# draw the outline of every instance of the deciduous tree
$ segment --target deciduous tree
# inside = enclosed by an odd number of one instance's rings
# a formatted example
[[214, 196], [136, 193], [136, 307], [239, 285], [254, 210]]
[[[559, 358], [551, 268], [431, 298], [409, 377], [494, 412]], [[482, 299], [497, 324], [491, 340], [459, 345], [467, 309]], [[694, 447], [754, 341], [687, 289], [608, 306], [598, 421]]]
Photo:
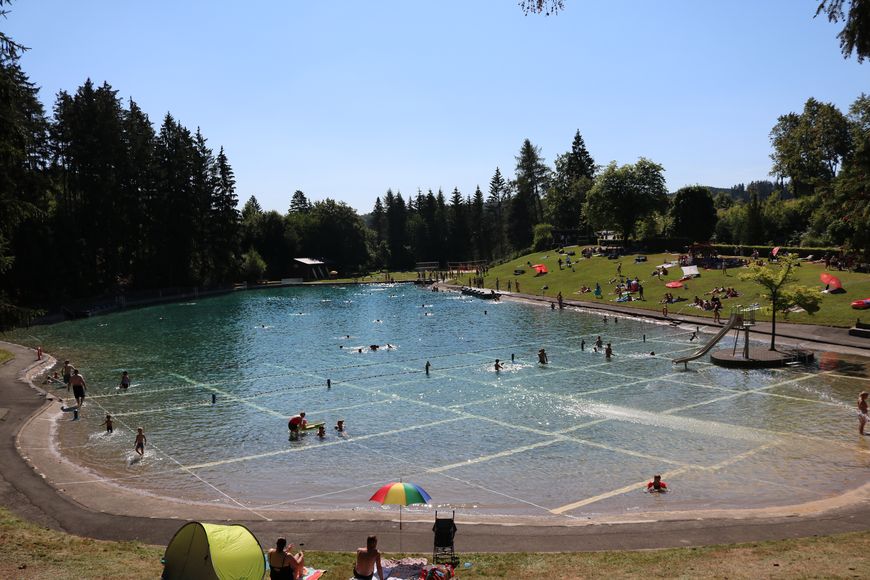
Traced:
[[651, 213], [664, 210], [667, 206], [667, 195], [662, 166], [647, 159], [641, 157], [637, 163], [619, 166], [613, 161], [596, 177], [594, 184], [587, 195], [586, 212], [593, 226], [600, 228], [612, 228], [620, 232], [626, 241], [633, 235], [638, 221]]

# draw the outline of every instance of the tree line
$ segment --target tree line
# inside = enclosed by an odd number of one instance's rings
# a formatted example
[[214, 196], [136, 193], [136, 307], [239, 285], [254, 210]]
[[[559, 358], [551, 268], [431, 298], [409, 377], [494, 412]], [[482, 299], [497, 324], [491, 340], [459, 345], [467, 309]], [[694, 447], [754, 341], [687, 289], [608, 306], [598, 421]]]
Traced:
[[213, 149], [200, 129], [190, 130], [168, 113], [156, 127], [133, 99], [122, 100], [108, 83], [97, 85], [88, 80], [73, 92], [60, 91], [49, 115], [18, 60], [22, 47], [3, 37], [0, 53], [0, 326], [11, 325], [30, 315], [26, 308], [57, 305], [72, 299], [146, 289], [223, 284], [241, 280], [275, 279], [287, 275], [295, 256], [322, 257], [343, 275], [377, 268], [406, 269], [420, 262], [492, 261], [583, 239], [594, 242], [596, 231], [612, 230], [628, 241], [666, 237], [737, 244], [776, 243], [810, 246], [843, 246], [866, 253], [870, 246], [870, 196], [870, 96], [860, 95], [845, 114], [832, 105], [809, 98], [802, 112], [780, 116], [771, 132], [773, 181], [760, 180], [713, 193], [699, 184], [668, 194], [662, 165], [643, 157], [634, 163], [597, 165], [578, 129], [566, 151], [548, 165], [539, 147], [526, 138], [519, 148], [511, 176], [496, 167], [485, 189], [476, 187], [474, 192], [420, 190], [406, 197], [390, 190], [376, 199], [371, 213], [361, 216], [347, 204], [329, 198], [311, 203], [301, 190], [291, 194], [287, 211], [264, 210], [252, 195], [240, 210], [233, 171], [224, 148]]

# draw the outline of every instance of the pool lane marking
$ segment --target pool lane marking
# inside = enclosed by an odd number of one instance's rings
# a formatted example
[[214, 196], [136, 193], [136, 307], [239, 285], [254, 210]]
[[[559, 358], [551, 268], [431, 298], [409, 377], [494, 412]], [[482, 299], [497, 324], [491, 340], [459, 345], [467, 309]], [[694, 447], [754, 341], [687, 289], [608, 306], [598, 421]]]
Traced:
[[762, 394], [762, 391], [784, 385], [802, 381], [812, 378], [819, 375], [809, 374], [802, 376], [757, 388], [743, 391], [737, 391], [732, 394], [716, 398], [705, 402], [695, 403], [667, 410], [662, 412], [664, 414], [670, 414], [679, 412], [697, 407], [706, 405], [750, 394]]
[[445, 471], [468, 466], [492, 460], [510, 456], [532, 450], [553, 445], [564, 441], [554, 438], [552, 439], [543, 441], [482, 456], [426, 469], [425, 472], [430, 473], [441, 473]]
[[243, 404], [254, 409], [270, 415], [283, 418], [287, 418], [287, 415], [283, 413], [279, 413], [271, 409], [241, 399], [235, 395], [219, 388], [207, 384], [199, 383], [188, 377], [175, 373], [170, 373], [171, 375], [193, 384], [201, 386], [204, 389], [220, 395], [228, 400]]
[[[164, 451], [152, 442], [149, 446], [178, 466], [183, 471], [189, 474], [202, 483], [209, 487], [235, 504], [262, 519], [266, 521], [272, 521], [268, 517], [245, 505], [216, 486], [195, 473], [188, 469], [172, 455]], [[117, 421], [125, 428], [133, 432], [137, 432], [128, 425], [122, 420]], [[110, 413], [105, 407], [98, 402], [93, 404], [95, 404], [108, 414]], [[148, 474], [143, 474], [143, 479], [147, 478]]]
[[[461, 410], [457, 410], [425, 401], [415, 400], [395, 394], [392, 399], [442, 411], [459, 414], [462, 419], [471, 419], [491, 423], [504, 427], [510, 430], [521, 430], [547, 438], [553, 438], [559, 441], [573, 442], [591, 446], [626, 455], [643, 458], [665, 463], [680, 465], [685, 465], [685, 463], [665, 458], [608, 445], [601, 443], [564, 435], [557, 432], [543, 430], [527, 425], [512, 423], [491, 417], [476, 414]], [[371, 389], [348, 383], [343, 383], [348, 387], [372, 393]], [[689, 420], [704, 423], [700, 420], [676, 417], [685, 421]], [[596, 405], [600, 408], [604, 405]], [[614, 406], [607, 406], [608, 409]], [[729, 425], [732, 429], [735, 427]]]
[[[747, 459], [752, 456], [782, 444], [782, 442], [774, 442], [761, 445], [748, 451], [734, 456], [711, 466], [699, 466], [689, 465], [665, 472], [662, 477], [672, 478], [694, 470], [700, 470], [709, 472], [716, 471], [733, 464]], [[643, 481], [630, 484], [617, 489], [606, 492], [549, 510], [553, 514], [560, 515], [591, 504], [636, 490], [644, 490], [647, 482]]]
[[[606, 492], [565, 505], [549, 509], [549, 512], [556, 515], [565, 515], [566, 512], [575, 510], [581, 507], [633, 491], [643, 491], [647, 483], [646, 481], [633, 483], [614, 490]], [[662, 473], [663, 477], [670, 479], [678, 475], [691, 471], [692, 467], [682, 467]]]
[[364, 435], [356, 436], [352, 439], [343, 439], [321, 443], [316, 446], [294, 447], [286, 448], [255, 454], [184, 466], [187, 470], [195, 470], [215, 467], [242, 462], [289, 454], [296, 452], [303, 452], [341, 444], [347, 444], [352, 441], [368, 439], [381, 436], [387, 436], [440, 425], [462, 420], [462, 417], [451, 417], [451, 418], [430, 422], [424, 425], [415, 425], [396, 429], [384, 432], [370, 433]]
[[[475, 487], [496, 495], [502, 496], [517, 502], [526, 504], [544, 511], [548, 510], [545, 507], [528, 500], [507, 494], [461, 478], [441, 472], [432, 472], [430, 468], [421, 470], [416, 469], [410, 475], [417, 474], [434, 473], [438, 475], [467, 485], [471, 487]], [[357, 445], [371, 452], [386, 455], [396, 461], [409, 464], [417, 468], [416, 462], [405, 458], [386, 453], [381, 450], [374, 450], [364, 445], [357, 443]]]

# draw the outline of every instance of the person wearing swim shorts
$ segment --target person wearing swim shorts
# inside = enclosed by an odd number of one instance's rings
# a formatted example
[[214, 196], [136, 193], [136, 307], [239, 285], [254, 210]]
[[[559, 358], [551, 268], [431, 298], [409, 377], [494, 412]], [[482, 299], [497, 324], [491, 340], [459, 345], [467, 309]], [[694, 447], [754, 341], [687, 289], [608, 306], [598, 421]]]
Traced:
[[147, 439], [143, 432], [143, 428], [139, 427], [137, 430], [137, 434], [135, 440], [134, 448], [136, 452], [140, 457], [144, 456], [144, 449]]
[[85, 394], [87, 387], [83, 376], [79, 373], [78, 369], [75, 369], [71, 378], [70, 379], [70, 385], [72, 388], [75, 399], [79, 408], [81, 407], [85, 398]]
[[353, 572], [355, 580], [372, 580], [375, 570], [377, 570], [378, 578], [384, 578], [382, 566], [381, 554], [377, 548], [377, 536], [371, 535], [367, 537], [366, 548], [357, 548], [356, 560]]

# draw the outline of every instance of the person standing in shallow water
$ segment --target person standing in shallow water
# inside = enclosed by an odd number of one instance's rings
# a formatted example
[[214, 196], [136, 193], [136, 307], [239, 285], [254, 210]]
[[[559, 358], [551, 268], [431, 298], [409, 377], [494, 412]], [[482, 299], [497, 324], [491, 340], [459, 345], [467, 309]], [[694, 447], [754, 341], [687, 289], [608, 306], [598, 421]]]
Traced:
[[85, 391], [87, 390], [86, 383], [83, 376], [79, 373], [78, 369], [75, 369], [71, 378], [70, 379], [70, 385], [72, 388], [75, 399], [78, 407], [81, 408], [82, 405], [85, 398]]
[[859, 435], [866, 435], [865, 428], [868, 422], [868, 404], [867, 400], [869, 392], [863, 391], [859, 394], [857, 406], [859, 418]]
[[542, 364], [548, 364], [548, 357], [546, 352], [544, 348], [540, 349], [538, 353], [539, 363]]

